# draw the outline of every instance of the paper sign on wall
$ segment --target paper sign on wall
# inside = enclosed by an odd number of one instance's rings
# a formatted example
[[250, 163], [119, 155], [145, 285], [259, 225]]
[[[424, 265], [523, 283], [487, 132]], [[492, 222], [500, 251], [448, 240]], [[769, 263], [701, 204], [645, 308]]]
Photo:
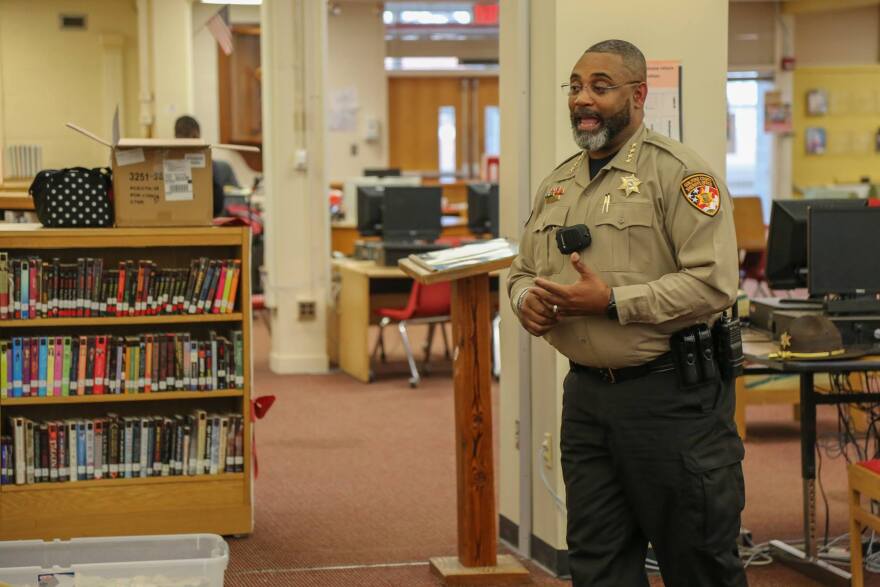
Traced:
[[358, 96], [356, 87], [352, 86], [330, 91], [330, 95], [328, 117], [328, 128], [330, 131], [345, 132], [353, 132], [356, 130], [357, 118], [357, 113], [359, 106]]
[[680, 61], [662, 60], [648, 60], [647, 65], [647, 83], [649, 90], [645, 106], [645, 127], [678, 141], [682, 141], [681, 80], [681, 68]]

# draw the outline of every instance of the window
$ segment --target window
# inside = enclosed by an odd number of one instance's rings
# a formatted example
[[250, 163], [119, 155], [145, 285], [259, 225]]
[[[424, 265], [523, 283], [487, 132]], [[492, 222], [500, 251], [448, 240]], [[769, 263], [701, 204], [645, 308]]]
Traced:
[[455, 106], [441, 106], [439, 109], [438, 126], [439, 156], [439, 172], [441, 176], [454, 176], [456, 173], [456, 131]]
[[498, 156], [500, 153], [500, 115], [498, 106], [486, 106], [484, 112], [484, 139], [485, 143], [484, 151], [485, 155], [492, 156]]
[[764, 94], [774, 86], [767, 80], [747, 79], [745, 80], [731, 80], [727, 82], [728, 126], [727, 183], [732, 196], [758, 195], [762, 199], [764, 210], [765, 221], [769, 220], [769, 210], [772, 199], [772, 151], [773, 137], [764, 131]]

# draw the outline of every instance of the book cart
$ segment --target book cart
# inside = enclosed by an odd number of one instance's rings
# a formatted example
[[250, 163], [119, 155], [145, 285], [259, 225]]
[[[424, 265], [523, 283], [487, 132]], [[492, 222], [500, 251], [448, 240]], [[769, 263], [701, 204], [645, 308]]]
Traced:
[[[239, 446], [231, 441], [224, 460], [209, 454], [200, 462], [181, 463], [186, 451], [176, 448], [177, 468], [147, 465], [151, 470], [143, 475], [123, 468], [121, 459], [115, 474], [104, 473], [101, 479], [59, 480], [57, 473], [50, 482], [18, 483], [9, 467], [4, 470], [6, 483], [0, 486], [0, 540], [45, 539], [97, 536], [190, 533], [242, 534], [251, 532], [253, 524], [251, 399], [250, 233], [243, 227], [72, 229], [49, 229], [34, 225], [4, 225], [0, 231], [0, 251], [12, 258], [58, 259], [69, 266], [82, 258], [101, 259], [105, 271], [115, 269], [122, 260], [150, 260], [159, 268], [190, 268], [192, 259], [240, 260], [237, 292], [225, 311], [214, 313], [160, 313], [145, 311], [142, 315], [54, 317], [15, 319], [12, 315], [0, 320], [0, 340], [11, 340], [15, 337], [114, 337], [125, 341], [162, 333], [168, 335], [188, 333], [194, 341], [220, 337], [229, 350], [234, 335], [240, 345], [237, 378], [228, 373], [227, 384], [216, 389], [198, 391], [171, 379], [164, 390], [154, 389], [124, 389], [88, 395], [65, 388], [66, 396], [48, 386], [48, 394], [18, 397], [9, 388], [0, 400], [0, 429], [9, 442], [15, 419], [64, 422], [106, 418], [110, 412], [116, 421], [157, 419], [179, 423], [198, 411], [233, 423], [238, 428]], [[118, 451], [127, 451], [136, 462], [138, 455], [120, 441]], [[176, 441], [163, 436], [168, 447]]]

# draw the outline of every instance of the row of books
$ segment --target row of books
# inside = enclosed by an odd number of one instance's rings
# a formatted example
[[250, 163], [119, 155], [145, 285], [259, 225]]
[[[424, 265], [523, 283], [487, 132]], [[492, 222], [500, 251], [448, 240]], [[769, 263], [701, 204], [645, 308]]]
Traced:
[[244, 472], [244, 426], [241, 414], [209, 414], [202, 409], [187, 415], [127, 417], [110, 414], [103, 418], [35, 421], [22, 417], [10, 417], [10, 434], [0, 437], [0, 484], [28, 484], [54, 482], [71, 482], [98, 479], [207, 475], [214, 475], [227, 472]]
[[212, 331], [201, 341], [189, 333], [150, 333], [128, 336], [107, 335], [14, 337], [8, 340], [0, 340], [0, 398], [146, 393], [172, 391], [209, 391], [221, 389], [244, 388], [243, 344], [242, 331], [231, 331], [229, 339]]
[[230, 313], [234, 310], [242, 262], [237, 259], [211, 259], [204, 257], [193, 259], [189, 268], [160, 268], [151, 260], [120, 261], [117, 269], [105, 269], [103, 258], [78, 258], [75, 263], [65, 263], [56, 257], [48, 261], [35, 256], [9, 258], [8, 252], [0, 252], [0, 320], [77, 317], [173, 315], [177, 314]]

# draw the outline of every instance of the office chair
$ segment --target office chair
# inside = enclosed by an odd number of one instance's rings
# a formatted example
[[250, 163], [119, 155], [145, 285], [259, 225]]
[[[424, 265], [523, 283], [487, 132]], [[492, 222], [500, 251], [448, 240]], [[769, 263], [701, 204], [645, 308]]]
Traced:
[[766, 228], [763, 221], [762, 201], [758, 196], [733, 197], [733, 212], [736, 235], [740, 258], [740, 287], [745, 288], [745, 281], [752, 279], [755, 283], [755, 290], [752, 295], [770, 296], [764, 272], [766, 264]]
[[378, 351], [383, 362], [385, 361], [384, 328], [396, 320], [407, 357], [411, 375], [409, 382], [412, 388], [417, 387], [421, 379], [410, 344], [407, 329], [407, 324], [429, 324], [428, 338], [424, 347], [425, 356], [423, 369], [427, 367], [435, 328], [439, 323], [443, 339], [446, 359], [450, 358], [449, 348], [444, 323], [450, 321], [451, 286], [449, 282], [426, 285], [414, 282], [405, 308], [379, 308], [376, 313], [380, 316], [379, 329], [379, 336], [372, 354], [373, 361]]

